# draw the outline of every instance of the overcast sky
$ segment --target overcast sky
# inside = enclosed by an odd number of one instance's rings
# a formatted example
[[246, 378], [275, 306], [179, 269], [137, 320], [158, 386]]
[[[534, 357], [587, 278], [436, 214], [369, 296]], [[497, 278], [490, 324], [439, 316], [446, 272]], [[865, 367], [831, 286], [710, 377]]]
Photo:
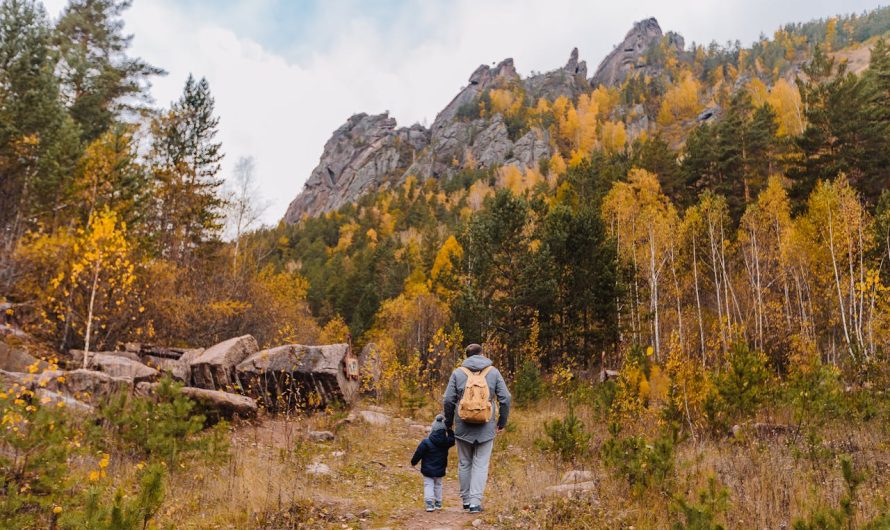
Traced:
[[[276, 224], [315, 166], [327, 139], [351, 114], [389, 112], [402, 126], [417, 122], [428, 124], [466, 82], [474, 68], [512, 56], [520, 75], [562, 67], [576, 45], [590, 73], [636, 21], [654, 15], [664, 31], [674, 30], [684, 36], [686, 43], [737, 40], [746, 45], [783, 24], [872, 9], [882, 3], [878, 0], [725, 0], [709, 2], [688, 0], [599, 1], [539, 0], [412, 0], [136, 0], [125, 16], [126, 31], [134, 35], [131, 52], [170, 73], [154, 81], [152, 93], [158, 105], [166, 106], [178, 97], [189, 73], [207, 78], [216, 101], [225, 156], [223, 171], [228, 178], [239, 156], [254, 156], [262, 194], [271, 204], [263, 221]], [[67, 0], [44, 0], [52, 17], [59, 15]]]

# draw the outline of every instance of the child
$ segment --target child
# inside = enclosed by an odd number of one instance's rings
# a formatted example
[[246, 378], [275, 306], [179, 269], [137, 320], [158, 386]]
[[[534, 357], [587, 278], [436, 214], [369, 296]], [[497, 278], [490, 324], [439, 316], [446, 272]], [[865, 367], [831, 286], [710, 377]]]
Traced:
[[454, 433], [446, 428], [443, 415], [439, 413], [434, 420], [429, 436], [420, 442], [411, 460], [412, 468], [421, 460], [421, 472], [424, 478], [424, 494], [426, 512], [442, 509], [442, 478], [446, 473], [448, 454], [449, 448], [455, 445]]

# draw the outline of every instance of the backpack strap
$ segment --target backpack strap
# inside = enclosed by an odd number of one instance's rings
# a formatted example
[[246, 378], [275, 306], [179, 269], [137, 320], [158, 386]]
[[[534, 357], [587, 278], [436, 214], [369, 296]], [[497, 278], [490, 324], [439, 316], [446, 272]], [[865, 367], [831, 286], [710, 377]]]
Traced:
[[467, 368], [462, 366], [458, 368], [466, 375], [467, 379], [468, 378], [474, 373]]
[[488, 376], [487, 375], [493, 367], [492, 365], [489, 365], [480, 372], [479, 372], [482, 377]]

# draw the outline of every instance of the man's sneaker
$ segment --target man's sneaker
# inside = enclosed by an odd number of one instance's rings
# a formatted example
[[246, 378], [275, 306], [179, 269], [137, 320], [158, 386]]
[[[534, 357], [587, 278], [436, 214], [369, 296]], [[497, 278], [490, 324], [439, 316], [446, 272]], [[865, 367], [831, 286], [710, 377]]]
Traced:
[[463, 503], [463, 510], [465, 511], [469, 511], [471, 506], [469, 504], [465, 503]]
[[435, 501], [435, 502], [434, 506], [436, 510], [442, 510], [443, 506], [441, 501]]
[[433, 501], [425, 501], [425, 508], [426, 512], [432, 512], [436, 509], [435, 505]]
[[484, 510], [483, 509], [481, 505], [472, 505], [468, 507], [468, 512], [472, 514], [475, 513], [480, 513]]

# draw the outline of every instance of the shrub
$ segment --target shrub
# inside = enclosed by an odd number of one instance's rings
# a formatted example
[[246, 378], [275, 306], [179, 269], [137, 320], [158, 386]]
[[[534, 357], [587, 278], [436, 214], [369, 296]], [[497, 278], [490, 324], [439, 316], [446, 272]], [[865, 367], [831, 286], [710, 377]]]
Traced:
[[[865, 478], [862, 472], [855, 470], [849, 457], [845, 456], [840, 459], [842, 475], [846, 488], [845, 495], [841, 497], [839, 509], [832, 509], [820, 510], [812, 514], [808, 520], [801, 519], [794, 522], [793, 530], [841, 530], [845, 528], [854, 528], [853, 523], [856, 491]], [[871, 522], [865, 527], [874, 528], [888, 528], [884, 526], [888, 521], [883, 518]]]
[[543, 394], [543, 379], [538, 365], [534, 361], [528, 360], [523, 363], [520, 369], [513, 385], [513, 394], [515, 402], [518, 406], [523, 407], [539, 401]]
[[548, 439], [537, 440], [537, 445], [543, 450], [557, 454], [562, 460], [569, 461], [585, 454], [589, 451], [590, 441], [590, 435], [586, 432], [583, 422], [574, 414], [574, 409], [571, 405], [565, 418], [545, 422], [544, 429]]
[[685, 522], [678, 522], [673, 526], [674, 530], [723, 530], [725, 527], [715, 521], [726, 511], [728, 499], [728, 493], [727, 489], [719, 486], [715, 477], [709, 476], [707, 488], [700, 491], [698, 495], [698, 502], [689, 504], [682, 497], [674, 499], [676, 506], [683, 515]]
[[625, 438], [618, 438], [613, 432], [613, 436], [602, 445], [601, 454], [604, 465], [612, 470], [616, 475], [625, 479], [632, 487], [638, 491], [649, 489], [653, 487], [664, 488], [674, 468], [674, 444], [672, 438], [668, 436], [661, 436], [650, 442], [640, 436], [633, 436]]
[[139, 493], [134, 497], [125, 496], [121, 489], [117, 489], [110, 504], [100, 500], [100, 489], [96, 487], [91, 488], [87, 495], [86, 505], [82, 514], [76, 514], [63, 518], [62, 526], [73, 528], [88, 528], [98, 530], [141, 530], [147, 528], [149, 522], [156, 514], [162, 505], [165, 495], [164, 480], [165, 474], [164, 467], [158, 463], [145, 468], [141, 475]]
[[[18, 385], [0, 391], [0, 520], [10, 528], [20, 528], [32, 526], [46, 526], [54, 503], [59, 501], [68, 484], [67, 461], [73, 447], [73, 429], [70, 418], [63, 408], [36, 397], [34, 393]], [[43, 525], [37, 523], [45, 518]]]
[[[226, 427], [225, 423], [218, 424], [211, 437], [196, 437], [205, 425], [205, 416], [196, 412], [194, 402], [179, 392], [181, 385], [166, 377], [159, 383], [152, 397], [137, 397], [123, 393], [113, 396], [99, 407], [98, 414], [102, 424], [127, 448], [151, 458], [159, 458], [172, 465], [185, 453], [207, 450], [211, 446], [216, 454], [227, 449], [220, 435]], [[95, 440], [98, 446], [108, 442], [101, 432], [93, 432]]]
[[756, 412], [757, 407], [769, 397], [771, 376], [767, 366], [767, 357], [761, 352], [752, 350], [744, 343], [735, 343], [730, 354], [727, 368], [715, 377], [715, 390], [706, 402], [704, 408], [711, 426], [717, 430], [725, 430], [729, 423], [749, 417]]
[[792, 406], [796, 421], [805, 426], [812, 426], [829, 416], [838, 413], [842, 398], [842, 392], [837, 369], [821, 362], [817, 355], [812, 355], [806, 360], [797, 359], [792, 367], [787, 387], [788, 399]]

